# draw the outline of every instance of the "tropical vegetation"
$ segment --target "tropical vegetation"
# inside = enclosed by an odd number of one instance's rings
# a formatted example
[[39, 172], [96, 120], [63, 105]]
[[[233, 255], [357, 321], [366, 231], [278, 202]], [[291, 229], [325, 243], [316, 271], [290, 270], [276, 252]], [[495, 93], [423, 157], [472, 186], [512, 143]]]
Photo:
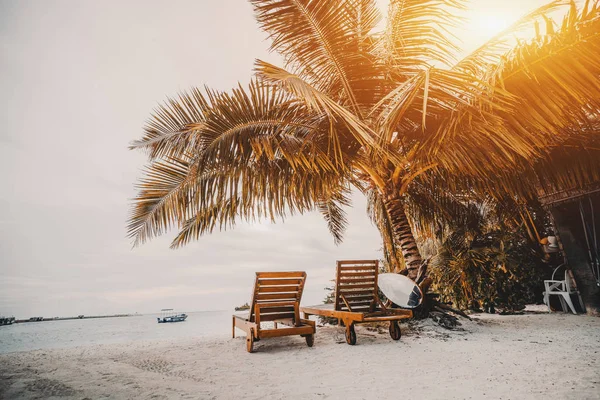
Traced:
[[[237, 220], [282, 219], [291, 214], [318, 210], [323, 216], [336, 242], [342, 241], [347, 222], [343, 208], [350, 205], [350, 191], [359, 189], [369, 200], [368, 212], [382, 234], [386, 261], [393, 269], [427, 285], [426, 270], [416, 237], [434, 236], [445, 229], [460, 227], [473, 210], [473, 205], [489, 202], [519, 211], [531, 201], [540, 185], [559, 180], [567, 183], [591, 180], [600, 170], [588, 168], [598, 162], [593, 125], [600, 109], [600, 8], [597, 1], [586, 1], [581, 7], [571, 1], [557, 0], [531, 12], [467, 56], [457, 61], [461, 49], [447, 30], [462, 23], [458, 11], [468, 6], [464, 0], [390, 0], [385, 28], [379, 31], [381, 15], [374, 0], [251, 0], [258, 24], [271, 38], [271, 50], [279, 53], [285, 61], [281, 67], [257, 59], [254, 78], [247, 87], [240, 85], [229, 92], [194, 88], [168, 100], [153, 113], [140, 140], [130, 147], [147, 151], [148, 161], [131, 214], [128, 231], [136, 246], [172, 228], [179, 230], [171, 246], [176, 248], [215, 230], [231, 228]], [[583, 149], [590, 156], [569, 160], [569, 170], [553, 168], [555, 159]], [[513, 41], [516, 34], [529, 27], [536, 31], [533, 39]], [[558, 26], [546, 16], [560, 9], [565, 10], [565, 18]]]

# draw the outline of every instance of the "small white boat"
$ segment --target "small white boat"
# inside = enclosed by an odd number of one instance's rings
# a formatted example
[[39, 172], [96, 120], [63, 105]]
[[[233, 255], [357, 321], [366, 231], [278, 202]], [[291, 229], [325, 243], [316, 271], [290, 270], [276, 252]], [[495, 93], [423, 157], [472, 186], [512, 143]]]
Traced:
[[157, 317], [158, 323], [162, 323], [181, 322], [185, 321], [188, 316], [187, 314], [183, 313], [177, 313], [172, 309], [163, 309], [162, 308], [160, 317]]

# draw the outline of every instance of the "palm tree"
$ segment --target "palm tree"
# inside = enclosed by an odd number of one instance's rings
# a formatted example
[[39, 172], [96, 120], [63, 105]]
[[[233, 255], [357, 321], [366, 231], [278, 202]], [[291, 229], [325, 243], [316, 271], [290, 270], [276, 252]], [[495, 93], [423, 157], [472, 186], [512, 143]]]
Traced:
[[[247, 89], [240, 86], [228, 93], [193, 89], [167, 101], [154, 112], [141, 139], [130, 147], [147, 150], [150, 162], [140, 183], [129, 225], [129, 235], [139, 244], [175, 226], [179, 231], [171, 247], [179, 247], [217, 228], [226, 229], [241, 219], [269, 218], [275, 220], [294, 213], [320, 210], [336, 242], [341, 240], [346, 223], [343, 207], [349, 204], [348, 192], [355, 187], [369, 198], [369, 212], [381, 231], [388, 259], [397, 271], [417, 280], [422, 260], [413, 229], [437, 218], [448, 218], [461, 211], [463, 194], [469, 196], [477, 190], [487, 192], [501, 170], [503, 175], [522, 173], [576, 134], [576, 128], [596, 117], [600, 107], [600, 10], [596, 1], [587, 1], [581, 10], [572, 1], [556, 0], [530, 13], [460, 61], [455, 61], [459, 48], [445, 31], [458, 23], [457, 10], [466, 7], [463, 0], [391, 0], [384, 32], [375, 32], [380, 16], [374, 0], [251, 0], [258, 23], [271, 37], [271, 48], [285, 58], [284, 68], [257, 59], [254, 78]], [[536, 38], [511, 45], [513, 33], [535, 25]], [[563, 7], [569, 10], [559, 29], [545, 15]], [[546, 24], [545, 34], [540, 31], [539, 20]]]

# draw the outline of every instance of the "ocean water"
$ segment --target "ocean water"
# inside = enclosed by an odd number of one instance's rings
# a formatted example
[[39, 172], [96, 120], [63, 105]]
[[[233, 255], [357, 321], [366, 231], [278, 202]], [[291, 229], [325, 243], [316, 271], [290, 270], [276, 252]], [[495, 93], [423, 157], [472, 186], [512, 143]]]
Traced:
[[157, 323], [157, 314], [151, 314], [128, 317], [85, 319], [20, 323], [6, 326], [0, 326], [0, 354], [41, 349], [64, 348], [100, 344], [123, 343], [144, 340], [157, 340], [179, 338], [227, 336], [231, 335], [231, 311], [208, 311], [206, 312], [190, 312], [186, 321], [177, 323]]

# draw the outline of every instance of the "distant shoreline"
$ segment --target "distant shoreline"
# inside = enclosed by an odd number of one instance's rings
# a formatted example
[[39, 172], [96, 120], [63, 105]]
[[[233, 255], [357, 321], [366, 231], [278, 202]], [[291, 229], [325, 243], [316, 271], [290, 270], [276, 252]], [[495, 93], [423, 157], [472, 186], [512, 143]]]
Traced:
[[69, 320], [86, 319], [109, 318], [127, 317], [142, 316], [142, 314], [116, 314], [112, 315], [107, 315], [87, 316], [83, 315], [72, 317], [58, 317], [52, 318], [34, 317], [27, 319], [16, 319], [14, 323], [28, 323], [39, 322], [60, 321]]
[[[62, 321], [68, 320], [87, 319], [110, 318], [129, 317], [133, 317], [150, 316], [157, 315], [160, 313], [136, 313], [132, 314], [122, 314], [100, 315], [84, 315], [65, 317], [46, 318], [44, 317], [33, 317], [26, 319], [15, 319], [13, 323], [28, 323], [39, 322]], [[230, 311], [227, 309], [220, 310], [213, 310], [191, 311], [187, 314], [194, 313], [204, 313], [217, 312]]]

